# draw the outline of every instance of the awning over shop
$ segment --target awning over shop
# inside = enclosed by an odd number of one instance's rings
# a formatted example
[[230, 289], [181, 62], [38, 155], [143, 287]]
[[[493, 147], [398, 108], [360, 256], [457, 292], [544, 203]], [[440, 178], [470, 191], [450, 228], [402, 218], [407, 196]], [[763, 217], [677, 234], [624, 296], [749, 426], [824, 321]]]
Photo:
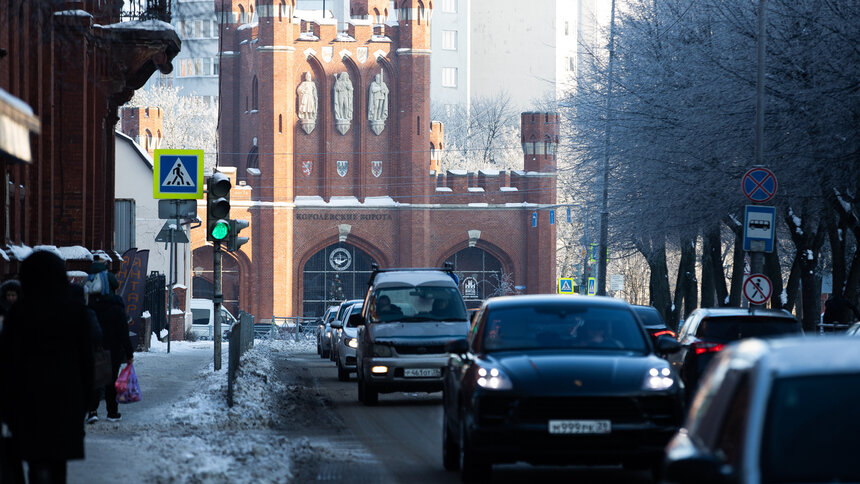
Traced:
[[14, 163], [18, 162], [31, 163], [32, 157], [30, 139], [30, 132], [40, 133], [40, 121], [33, 113], [29, 105], [0, 88], [0, 157]]

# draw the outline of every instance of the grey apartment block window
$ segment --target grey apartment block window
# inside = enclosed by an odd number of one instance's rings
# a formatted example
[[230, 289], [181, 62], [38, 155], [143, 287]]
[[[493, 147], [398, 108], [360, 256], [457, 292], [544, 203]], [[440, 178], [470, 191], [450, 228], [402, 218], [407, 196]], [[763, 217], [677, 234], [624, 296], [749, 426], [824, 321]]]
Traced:
[[457, 50], [458, 31], [454, 30], [443, 30], [442, 35], [442, 48], [445, 50]]
[[136, 246], [135, 219], [135, 200], [131, 199], [117, 199], [115, 202], [115, 248], [117, 252], [122, 253], [129, 249]]
[[457, 13], [457, 4], [458, 0], [443, 0], [442, 5], [442, 12], [447, 13]]
[[453, 67], [442, 67], [442, 86], [446, 87], [457, 88], [457, 68]]

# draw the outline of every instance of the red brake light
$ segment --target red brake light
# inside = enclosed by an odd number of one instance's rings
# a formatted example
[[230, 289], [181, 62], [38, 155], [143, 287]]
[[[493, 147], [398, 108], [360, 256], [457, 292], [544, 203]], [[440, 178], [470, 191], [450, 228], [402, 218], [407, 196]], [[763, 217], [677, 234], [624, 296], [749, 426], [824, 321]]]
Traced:
[[662, 335], [668, 335], [673, 338], [677, 337], [676, 336], [676, 335], [673, 331], [669, 330], [664, 330], [656, 332], [652, 335], [655, 339]]
[[699, 355], [707, 353], [715, 353], [721, 351], [725, 347], [725, 343], [719, 343], [704, 341], [698, 341], [692, 345], [695, 350], [696, 355]]

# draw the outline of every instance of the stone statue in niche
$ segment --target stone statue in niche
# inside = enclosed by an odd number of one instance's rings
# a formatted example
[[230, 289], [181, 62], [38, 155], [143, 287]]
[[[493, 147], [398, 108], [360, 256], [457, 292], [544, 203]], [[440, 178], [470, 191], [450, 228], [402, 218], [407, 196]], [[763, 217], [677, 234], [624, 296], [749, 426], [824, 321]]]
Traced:
[[312, 81], [310, 72], [304, 73], [304, 81], [299, 84], [297, 91], [299, 97], [298, 104], [298, 116], [303, 130], [309, 135], [314, 130], [318, 111], [318, 98], [316, 84]]
[[368, 118], [371, 129], [376, 135], [380, 135], [384, 129], [388, 114], [389, 89], [383, 79], [382, 72], [375, 76], [375, 80], [369, 86]]
[[334, 109], [336, 128], [344, 136], [349, 129], [353, 114], [353, 86], [347, 71], [339, 74], [335, 74], [334, 93]]

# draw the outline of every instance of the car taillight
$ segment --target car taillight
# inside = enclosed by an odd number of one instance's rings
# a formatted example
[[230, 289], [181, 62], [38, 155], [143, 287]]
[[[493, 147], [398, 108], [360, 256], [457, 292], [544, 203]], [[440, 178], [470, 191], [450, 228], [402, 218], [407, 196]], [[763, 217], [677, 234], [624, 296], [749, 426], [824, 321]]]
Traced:
[[655, 339], [662, 335], [667, 335], [675, 339], [676, 335], [673, 331], [669, 330], [663, 330], [657, 332], [652, 335]]
[[695, 350], [696, 355], [699, 355], [707, 353], [715, 353], [721, 351], [725, 347], [725, 343], [720, 343], [705, 341], [699, 341], [692, 344], [692, 345]]

